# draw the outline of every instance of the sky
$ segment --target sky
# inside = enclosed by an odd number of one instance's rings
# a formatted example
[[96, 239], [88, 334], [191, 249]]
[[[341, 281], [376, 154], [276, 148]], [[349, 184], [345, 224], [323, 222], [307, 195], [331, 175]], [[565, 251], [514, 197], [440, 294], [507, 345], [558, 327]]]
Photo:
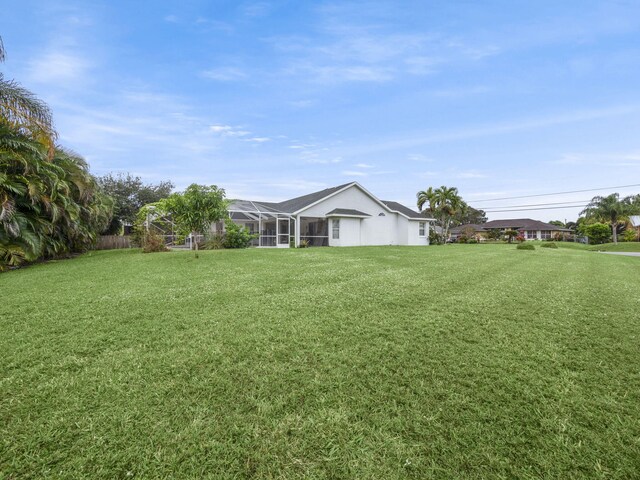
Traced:
[[[640, 193], [640, 187], [604, 188], [640, 184], [640, 1], [427, 1], [248, 1], [0, 0], [0, 33], [8, 56], [0, 69], [51, 105], [61, 144], [85, 156], [94, 174], [129, 172], [148, 182], [171, 180], [179, 190], [193, 183], [223, 186], [229, 198], [278, 201], [355, 180], [378, 197], [416, 208], [416, 193], [431, 186], [455, 186], [469, 205], [486, 210], [490, 219], [519, 218], [575, 220], [582, 207], [534, 210], [538, 207], [583, 205], [596, 195]], [[533, 197], [528, 196], [578, 190], [589, 192]]]

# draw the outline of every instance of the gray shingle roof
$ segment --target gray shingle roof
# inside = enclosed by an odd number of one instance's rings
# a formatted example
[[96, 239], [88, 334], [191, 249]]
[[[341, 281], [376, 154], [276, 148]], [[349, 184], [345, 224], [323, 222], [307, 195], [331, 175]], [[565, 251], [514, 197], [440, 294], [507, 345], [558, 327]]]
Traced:
[[327, 216], [333, 215], [337, 216], [341, 215], [356, 216], [365, 217], [369, 217], [372, 215], [353, 209], [347, 209], [337, 208], [325, 214]]
[[382, 204], [383, 203], [392, 210], [399, 212], [408, 217], [414, 219], [427, 220], [419, 213], [410, 209], [407, 207], [397, 202], [391, 201], [386, 201], [382, 200]]
[[276, 209], [282, 212], [291, 214], [300, 210], [334, 193], [352, 184], [353, 182], [329, 188], [291, 199], [278, 203], [267, 203], [261, 202], [262, 204]]

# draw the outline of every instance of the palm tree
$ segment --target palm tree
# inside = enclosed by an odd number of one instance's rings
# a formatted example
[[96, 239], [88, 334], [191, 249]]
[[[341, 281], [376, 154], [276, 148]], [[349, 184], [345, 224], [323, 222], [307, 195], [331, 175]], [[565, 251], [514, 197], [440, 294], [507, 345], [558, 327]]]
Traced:
[[[57, 136], [53, 124], [52, 113], [48, 106], [29, 91], [20, 86], [16, 81], [4, 79], [4, 75], [0, 72], [0, 122], [4, 123], [31, 138], [46, 145], [49, 157], [53, 157]], [[0, 37], [0, 63], [5, 61], [5, 50]]]
[[622, 222], [631, 212], [631, 197], [627, 197], [620, 199], [618, 193], [614, 193], [607, 196], [595, 196], [581, 213], [581, 215], [585, 214], [587, 218], [593, 218], [611, 225], [612, 231], [613, 242], [617, 244], [617, 230], [618, 224]]
[[449, 235], [449, 230], [453, 217], [457, 214], [465, 210], [467, 206], [460, 196], [457, 188], [442, 186], [434, 190], [431, 186], [427, 190], [418, 192], [417, 197], [417, 205], [421, 212], [423, 207], [427, 202], [429, 205], [429, 212], [437, 218], [442, 230], [442, 236], [445, 242]]

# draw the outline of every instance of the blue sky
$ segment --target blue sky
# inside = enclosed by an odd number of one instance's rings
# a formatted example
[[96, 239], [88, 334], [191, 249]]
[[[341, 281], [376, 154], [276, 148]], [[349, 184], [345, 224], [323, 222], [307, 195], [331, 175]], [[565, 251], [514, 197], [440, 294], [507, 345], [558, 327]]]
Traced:
[[[170, 179], [181, 189], [193, 182], [222, 185], [229, 197], [280, 200], [355, 180], [380, 197], [415, 207], [415, 193], [430, 186], [457, 186], [468, 203], [486, 209], [553, 202], [582, 202], [606, 191], [499, 201], [489, 199], [640, 183], [640, 1], [449, 1], [329, 2], [279, 1], [251, 2], [221, 1], [1, 1], [0, 30], [7, 52], [3, 74], [19, 81], [52, 105], [61, 143], [86, 156], [94, 173], [131, 172], [150, 182]], [[575, 219], [581, 208], [489, 213], [489, 218]], [[640, 192], [638, 187], [617, 190], [624, 194]]]

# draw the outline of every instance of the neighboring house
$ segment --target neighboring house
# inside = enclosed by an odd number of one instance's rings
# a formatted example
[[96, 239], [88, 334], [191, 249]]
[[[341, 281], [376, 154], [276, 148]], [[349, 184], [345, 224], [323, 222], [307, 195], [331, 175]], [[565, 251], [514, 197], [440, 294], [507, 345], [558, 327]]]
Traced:
[[633, 228], [636, 229], [638, 235], [640, 236], [640, 215], [633, 215], [629, 217], [630, 222]]
[[[430, 222], [434, 219], [427, 218], [397, 202], [380, 200], [356, 182], [352, 182], [281, 202], [276, 203], [242, 200], [233, 200], [228, 208], [230, 219], [259, 236], [253, 244], [263, 247], [288, 247], [292, 245], [299, 246], [304, 239], [310, 246], [406, 245], [428, 245]], [[212, 232], [221, 232], [225, 228], [222, 223], [212, 224]]]
[[485, 238], [490, 230], [498, 229], [502, 232], [509, 230], [515, 230], [522, 233], [526, 240], [549, 240], [554, 238], [558, 234], [568, 234], [573, 232], [569, 229], [563, 228], [547, 223], [531, 219], [508, 219], [504, 220], [496, 220], [487, 222], [483, 224], [468, 224], [459, 226], [451, 229], [451, 239], [455, 240], [460, 236], [469, 232], [473, 231], [475, 235]]

